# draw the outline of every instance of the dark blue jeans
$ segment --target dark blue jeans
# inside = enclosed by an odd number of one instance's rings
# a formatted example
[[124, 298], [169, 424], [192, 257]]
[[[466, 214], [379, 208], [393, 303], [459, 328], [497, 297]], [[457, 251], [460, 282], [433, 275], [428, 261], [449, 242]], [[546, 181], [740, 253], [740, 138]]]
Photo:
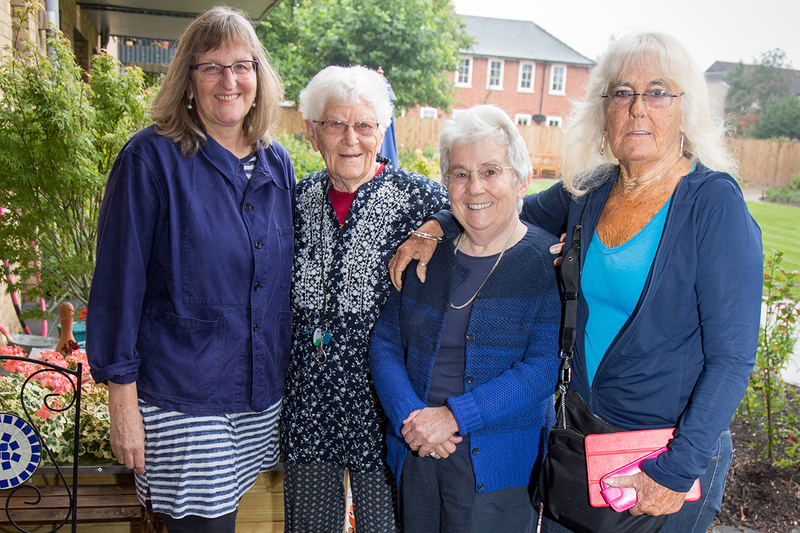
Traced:
[[[720, 510], [728, 470], [730, 466], [732, 457], [732, 443], [730, 431], [726, 430], [722, 433], [719, 441], [717, 454], [713, 457], [706, 472], [700, 479], [702, 497], [698, 500], [693, 502], [685, 502], [679, 512], [671, 515], [659, 533], [705, 533], [711, 525], [715, 516]], [[573, 533], [571, 530], [543, 516], [541, 531], [545, 533]]]

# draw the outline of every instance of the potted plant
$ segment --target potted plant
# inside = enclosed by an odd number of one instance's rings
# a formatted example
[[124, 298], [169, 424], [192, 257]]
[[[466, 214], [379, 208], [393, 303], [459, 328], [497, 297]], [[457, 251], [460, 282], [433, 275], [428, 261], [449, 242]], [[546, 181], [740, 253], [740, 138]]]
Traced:
[[[143, 73], [137, 68], [123, 68], [117, 60], [104, 53], [93, 57], [88, 75], [76, 63], [70, 43], [56, 30], [48, 41], [49, 55], [31, 41], [17, 42], [15, 47], [6, 47], [6, 53], [0, 62], [0, 205], [4, 208], [0, 223], [0, 259], [7, 259], [13, 268], [13, 280], [6, 284], [7, 292], [26, 291], [31, 299], [45, 297], [55, 305], [68, 298], [74, 298], [85, 305], [88, 299], [95, 259], [97, 219], [106, 181], [116, 155], [130, 135], [147, 124], [145, 113], [149, 99]], [[27, 0], [15, 12], [14, 35], [18, 36], [36, 8], [35, 2]], [[26, 312], [28, 317], [44, 317], [45, 312], [35, 309]], [[32, 286], [28, 284], [38, 273], [42, 282]]]

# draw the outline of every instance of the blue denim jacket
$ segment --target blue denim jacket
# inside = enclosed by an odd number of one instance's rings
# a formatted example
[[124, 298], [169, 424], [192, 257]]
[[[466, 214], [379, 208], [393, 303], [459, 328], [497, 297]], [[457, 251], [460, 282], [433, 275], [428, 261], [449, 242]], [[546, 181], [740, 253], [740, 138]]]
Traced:
[[120, 153], [110, 174], [99, 219], [97, 263], [88, 307], [87, 352], [96, 382], [136, 383], [140, 398], [159, 407], [194, 414], [212, 414], [263, 410], [281, 398], [289, 352], [291, 317], [289, 297], [293, 251], [294, 172], [286, 150], [276, 143], [258, 148], [256, 165], [249, 183], [239, 160], [210, 137], [206, 145], [191, 157], [182, 155], [178, 145], [148, 128], [134, 135]]

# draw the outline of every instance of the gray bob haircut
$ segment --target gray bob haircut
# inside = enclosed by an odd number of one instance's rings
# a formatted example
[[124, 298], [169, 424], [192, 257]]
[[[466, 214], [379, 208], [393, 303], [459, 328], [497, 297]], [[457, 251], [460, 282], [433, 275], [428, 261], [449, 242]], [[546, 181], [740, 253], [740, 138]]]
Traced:
[[215, 6], [198, 16], [186, 29], [180, 39], [174, 56], [161, 87], [151, 106], [149, 116], [155, 122], [158, 133], [180, 144], [183, 154], [193, 154], [207, 141], [196, 106], [190, 110], [187, 106], [188, 102], [187, 93], [194, 85], [192, 65], [205, 53], [223, 47], [245, 47], [259, 64], [256, 70], [257, 85], [254, 106], [246, 115], [243, 124], [243, 133], [247, 144], [254, 144], [261, 140], [268, 144], [271, 140], [269, 131], [277, 121], [284, 90], [280, 78], [271, 65], [247, 15], [242, 11], [224, 6]]
[[[612, 84], [620, 80], [628, 69], [637, 68], [658, 73], [675, 86], [675, 90], [685, 94], [673, 103], [681, 107], [681, 128], [685, 137], [684, 154], [695, 162], [700, 161], [710, 169], [738, 176], [739, 171], [735, 156], [724, 140], [728, 131], [722, 118], [712, 115], [705, 77], [683, 45], [671, 36], [656, 32], [634, 32], [626, 35], [612, 42], [590, 74], [585, 96], [583, 102], [573, 102], [573, 109], [564, 134], [562, 178], [565, 187], [577, 197], [610, 178], [617, 161], [609, 148], [602, 157], [599, 153], [606, 121], [604, 96]], [[599, 174], [591, 170], [605, 164], [607, 172]]]
[[364, 105], [370, 107], [375, 113], [381, 132], [385, 131], [391, 123], [393, 112], [387, 84], [383, 77], [374, 71], [362, 66], [343, 67], [339, 66], [329, 66], [316, 74], [300, 93], [298, 99], [304, 120], [314, 121], [319, 120], [329, 104], [358, 105]]
[[452, 120], [447, 120], [442, 127], [439, 137], [440, 168], [443, 184], [447, 186], [447, 173], [450, 167], [450, 155], [455, 145], [474, 145], [487, 141], [507, 150], [507, 161], [514, 171], [515, 181], [522, 185], [532, 172], [532, 166], [526, 144], [517, 127], [506, 113], [494, 105], [477, 105], [456, 115]]

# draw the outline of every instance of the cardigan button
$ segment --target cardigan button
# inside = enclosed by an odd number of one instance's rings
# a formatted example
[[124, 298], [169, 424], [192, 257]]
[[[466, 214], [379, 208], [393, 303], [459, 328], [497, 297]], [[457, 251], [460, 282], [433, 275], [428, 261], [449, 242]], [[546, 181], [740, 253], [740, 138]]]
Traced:
[[254, 291], [260, 290], [261, 286], [257, 281], [254, 285]]
[[253, 331], [256, 332], [259, 328], [258, 324], [254, 324], [256, 325], [253, 325]]
[[465, 381], [468, 383], [472, 383], [473, 379], [474, 378], [470, 375], [466, 376], [465, 377]]
[[244, 205], [245, 211], [250, 212], [253, 208], [253, 206], [251, 204], [247, 203]]
[[478, 449], [477, 447], [472, 449], [472, 454], [474, 455], [478, 455], [479, 453], [479, 447]]
[[484, 488], [484, 484], [482, 483], [478, 483], [477, 486], [477, 490], [483, 490]]
[[261, 249], [263, 246], [263, 244], [261, 242], [257, 241], [254, 244], [255, 248], [257, 249]]
[[472, 341], [474, 340], [474, 335], [470, 333], [466, 335], [466, 340], [471, 342]]

